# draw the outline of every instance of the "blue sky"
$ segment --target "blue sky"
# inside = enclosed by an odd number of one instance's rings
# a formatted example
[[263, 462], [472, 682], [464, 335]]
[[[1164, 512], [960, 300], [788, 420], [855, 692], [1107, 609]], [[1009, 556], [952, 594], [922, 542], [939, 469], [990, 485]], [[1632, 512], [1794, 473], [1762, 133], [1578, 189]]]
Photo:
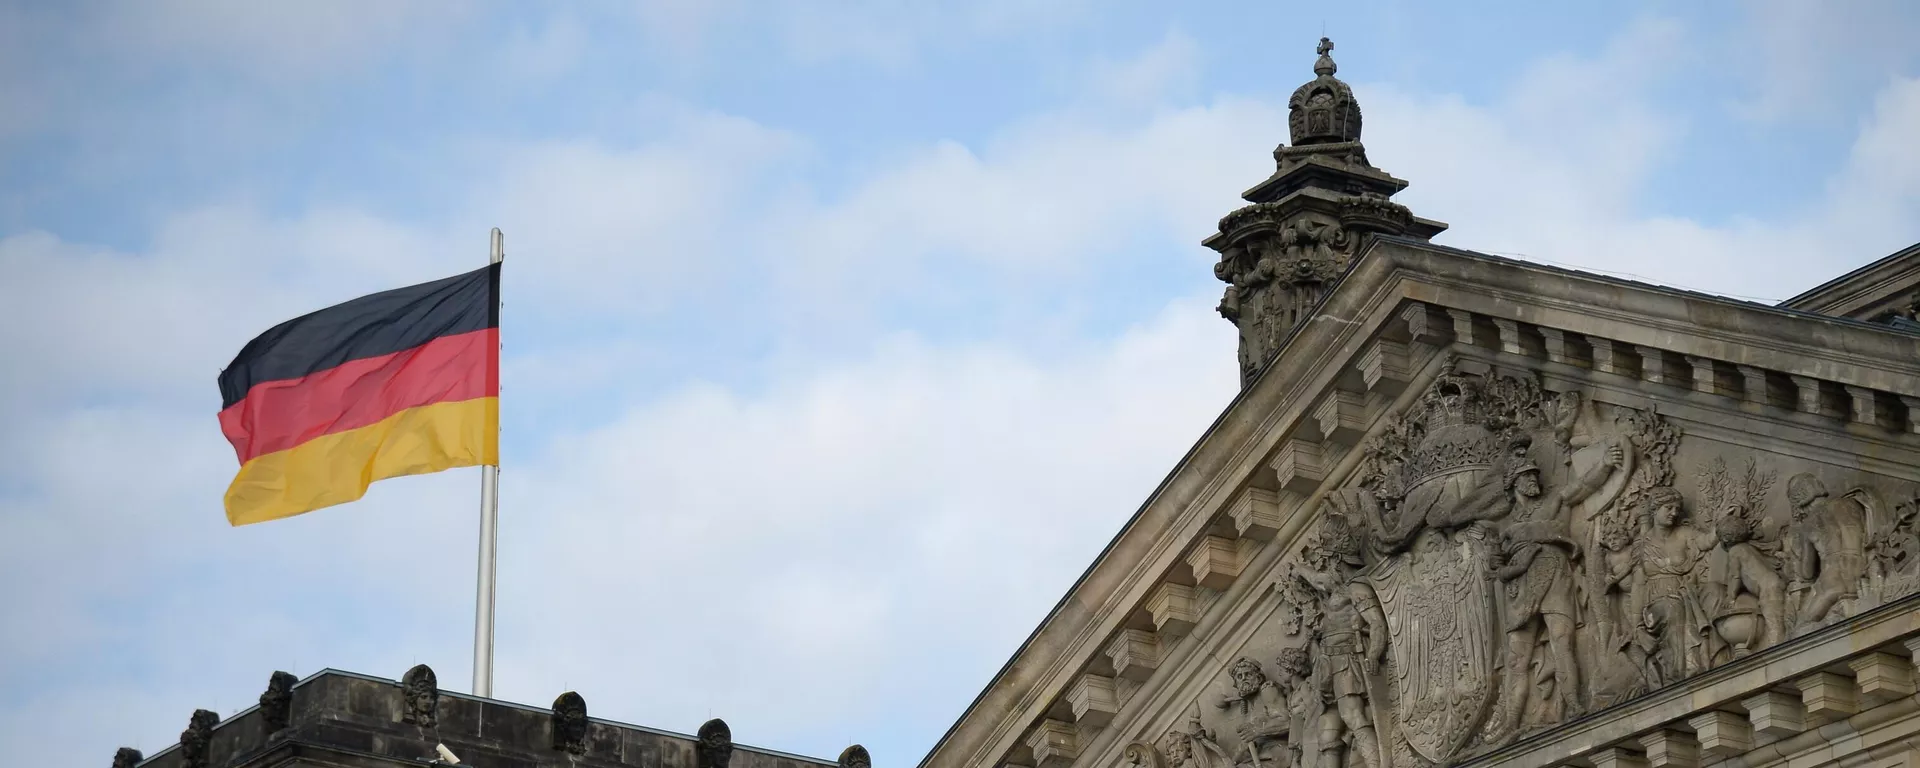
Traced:
[[278, 320], [357, 295], [478, 267], [493, 225], [508, 239], [498, 695], [539, 705], [575, 688], [595, 715], [682, 731], [723, 715], [743, 742], [826, 756], [857, 739], [887, 768], [915, 763], [1234, 393], [1234, 351], [1202, 238], [1270, 168], [1288, 92], [1308, 78], [1322, 30], [1364, 106], [1370, 159], [1413, 184], [1399, 199], [1452, 227], [1439, 242], [1733, 295], [1777, 300], [1920, 239], [1920, 16], [1909, 3], [1241, 3], [1182, 8], [1147, 2], [805, 3], [158, 3], [0, 4], [0, 459], [0, 741], [33, 765], [103, 763], [116, 746], [164, 747], [198, 706], [230, 713], [252, 703], [275, 668], [304, 675], [327, 666], [392, 677], [421, 661], [464, 690], [469, 667], [477, 472], [384, 482], [364, 502], [269, 525], [227, 528], [218, 503], [235, 465], [217, 429], [215, 375], [245, 340]]

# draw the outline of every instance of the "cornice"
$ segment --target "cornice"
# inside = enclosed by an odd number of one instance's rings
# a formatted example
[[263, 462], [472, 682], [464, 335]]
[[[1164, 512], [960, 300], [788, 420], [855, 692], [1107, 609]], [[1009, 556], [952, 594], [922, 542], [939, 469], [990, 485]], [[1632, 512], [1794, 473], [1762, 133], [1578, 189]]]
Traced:
[[1920, 242], [1850, 272], [1780, 303], [1780, 308], [1865, 320], [1882, 309], [1887, 302], [1912, 292], [1920, 283]]

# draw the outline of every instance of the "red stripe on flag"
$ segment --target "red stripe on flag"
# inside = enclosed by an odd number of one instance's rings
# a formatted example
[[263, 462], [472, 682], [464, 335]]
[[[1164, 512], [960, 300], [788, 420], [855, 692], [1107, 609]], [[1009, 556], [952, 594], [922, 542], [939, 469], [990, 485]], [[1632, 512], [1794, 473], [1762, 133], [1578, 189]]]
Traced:
[[255, 457], [285, 450], [322, 436], [368, 426], [403, 410], [432, 404], [498, 396], [498, 328], [436, 338], [419, 346], [389, 354], [353, 360], [303, 377], [258, 383], [249, 390], [245, 398], [219, 413], [221, 428], [243, 464]]

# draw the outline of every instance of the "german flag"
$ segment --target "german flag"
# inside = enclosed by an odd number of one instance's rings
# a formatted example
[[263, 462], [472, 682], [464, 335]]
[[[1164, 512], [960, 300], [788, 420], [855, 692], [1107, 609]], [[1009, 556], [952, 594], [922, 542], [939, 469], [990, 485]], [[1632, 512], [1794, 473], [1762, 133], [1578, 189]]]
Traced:
[[236, 526], [288, 517], [361, 498], [375, 480], [498, 463], [499, 262], [483, 269], [441, 280], [365, 296], [282, 323], [249, 342], [218, 378], [224, 404], [219, 416], [222, 431], [236, 451], [241, 467], [225, 496], [226, 517]]

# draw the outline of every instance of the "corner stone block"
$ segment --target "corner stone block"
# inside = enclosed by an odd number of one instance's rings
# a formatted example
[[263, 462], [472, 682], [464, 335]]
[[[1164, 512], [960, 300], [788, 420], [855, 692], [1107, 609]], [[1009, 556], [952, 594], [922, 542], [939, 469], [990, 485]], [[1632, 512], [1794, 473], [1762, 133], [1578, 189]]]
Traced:
[[1815, 726], [1849, 717], [1859, 712], [1857, 695], [1852, 677], [1827, 672], [1816, 672], [1792, 682], [1802, 692], [1802, 703], [1808, 723]]
[[1920, 637], [1911, 637], [1901, 643], [1909, 650], [1909, 661], [1918, 669], [1920, 669]]
[[1916, 691], [1913, 675], [1913, 667], [1908, 660], [1892, 654], [1875, 652], [1847, 661], [1848, 666], [1854, 671], [1854, 682], [1862, 700], [1869, 706], [1876, 706], [1898, 699], [1914, 695]]
[[1841, 415], [1828, 402], [1825, 382], [1811, 377], [1795, 375], [1790, 377], [1796, 390], [1796, 409], [1801, 412], [1835, 419]]
[[1607, 339], [1592, 338], [1590, 341], [1593, 354], [1594, 370], [1605, 373], [1637, 378], [1640, 374], [1640, 365], [1631, 345]]
[[1752, 728], [1747, 717], [1734, 713], [1722, 711], [1708, 711], [1689, 717], [1687, 722], [1695, 731], [1695, 736], [1702, 751], [1712, 759], [1718, 759], [1747, 752], [1753, 748]]
[[1907, 411], [1907, 418], [1905, 424], [1906, 431], [1912, 434], [1920, 434], [1920, 397], [1900, 395], [1899, 399]]
[[1705, 357], [1687, 355], [1686, 359], [1691, 368], [1693, 390], [1705, 394], [1732, 397], [1740, 396], [1740, 388], [1734, 375], [1728, 370], [1727, 365]]
[[1111, 658], [1113, 667], [1119, 677], [1140, 682], [1149, 680], [1161, 659], [1161, 647], [1158, 636], [1152, 632], [1136, 629], [1122, 629], [1106, 648], [1106, 655]]
[[1496, 318], [1492, 321], [1497, 330], [1500, 350], [1504, 353], [1529, 357], [1539, 357], [1544, 355], [1544, 350], [1529, 332], [1528, 328], [1513, 320]]
[[1699, 744], [1692, 735], [1677, 730], [1661, 729], [1642, 736], [1637, 740], [1644, 748], [1644, 754], [1649, 768], [1699, 768]]
[[1098, 729], [1111, 723], [1119, 708], [1114, 679], [1109, 677], [1088, 674], [1080, 677], [1068, 694], [1068, 700], [1077, 723]]
[[1735, 367], [1742, 380], [1742, 396], [1744, 401], [1766, 407], [1786, 406], [1786, 399], [1781, 394], [1782, 387], [1775, 384], [1776, 376], [1765, 369], [1747, 365], [1739, 365]]
[[1166, 634], [1183, 635], [1190, 631], [1198, 620], [1197, 601], [1193, 587], [1170, 582], [1161, 584], [1148, 600], [1147, 606], [1157, 630]]
[[1850, 404], [1849, 417], [1852, 422], [1872, 427], [1887, 427], [1891, 426], [1887, 417], [1880, 405], [1875, 391], [1864, 387], [1846, 386], [1845, 390]]
[[1595, 768], [1648, 768], [1647, 760], [1640, 754], [1625, 748], [1616, 746], [1601, 749], [1588, 756]]
[[1580, 367], [1590, 367], [1592, 361], [1585, 346], [1581, 343], [1579, 334], [1571, 333], [1562, 330], [1542, 327], [1538, 329], [1543, 339], [1544, 351], [1549, 362]]
[[1386, 339], [1376, 339], [1362, 354], [1358, 362], [1358, 367], [1369, 391], [1392, 395], [1396, 395], [1403, 391], [1409, 380], [1409, 358], [1406, 344]]
[[1240, 547], [1235, 540], [1219, 536], [1205, 536], [1187, 557], [1187, 561], [1193, 572], [1196, 583], [1209, 589], [1223, 590], [1230, 586], [1240, 573], [1243, 566]]
[[1674, 354], [1657, 348], [1635, 345], [1634, 350], [1640, 359], [1641, 377], [1645, 382], [1675, 386], [1688, 386], [1690, 368]]
[[1400, 317], [1407, 325], [1409, 336], [1413, 342], [1436, 346], [1444, 345], [1450, 340], [1453, 321], [1446, 313], [1431, 305], [1419, 302], [1412, 302], [1401, 311]]
[[1281, 485], [1289, 491], [1301, 495], [1312, 494], [1325, 478], [1326, 472], [1319, 443], [1293, 437], [1281, 445], [1273, 462], [1273, 467]]
[[1477, 326], [1474, 314], [1470, 311], [1449, 308], [1444, 311], [1451, 318], [1453, 335], [1458, 342], [1470, 346], [1493, 347], [1495, 340]]
[[1259, 541], [1271, 541], [1281, 526], [1281, 497], [1279, 492], [1253, 487], [1246, 487], [1229, 506], [1228, 513], [1234, 523], [1236, 530], [1241, 537]]
[[1806, 730], [1806, 718], [1804, 708], [1800, 697], [1776, 691], [1767, 691], [1742, 700], [1740, 704], [1748, 710], [1748, 719], [1752, 732], [1776, 739], [1796, 734]]
[[1366, 409], [1365, 397], [1358, 393], [1336, 390], [1329, 393], [1316, 409], [1314, 414], [1322, 434], [1326, 440], [1344, 445], [1355, 445], [1364, 434]]
[[1035, 768], [1068, 768], [1079, 754], [1080, 748], [1078, 733], [1072, 724], [1052, 719], [1046, 719], [1038, 723], [1028, 738], [1027, 743], [1033, 753]]

